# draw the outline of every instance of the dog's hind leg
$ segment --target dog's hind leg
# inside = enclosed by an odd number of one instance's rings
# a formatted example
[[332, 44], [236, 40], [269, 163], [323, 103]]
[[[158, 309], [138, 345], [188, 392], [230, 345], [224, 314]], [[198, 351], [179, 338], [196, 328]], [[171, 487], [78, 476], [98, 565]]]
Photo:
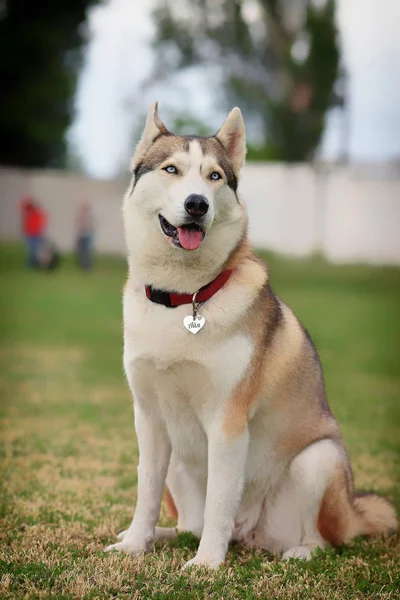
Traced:
[[339, 465], [345, 468], [343, 453], [340, 448], [333, 440], [325, 439], [314, 443], [304, 449], [292, 460], [285, 479], [282, 483], [278, 492], [270, 502], [266, 497], [263, 513], [256, 527], [245, 543], [252, 547], [260, 547], [275, 553], [283, 554], [283, 559], [296, 558], [309, 559], [316, 549], [325, 547], [326, 543], [318, 528], [318, 521], [322, 500], [327, 489], [337, 473]]
[[319, 547], [323, 548], [326, 544], [318, 529], [318, 518], [323, 496], [329, 484], [337, 471], [337, 466], [343, 462], [343, 456], [340, 448], [333, 440], [325, 439], [312, 444], [299, 453], [292, 461], [289, 471], [289, 484], [292, 489], [293, 497], [297, 507], [300, 524], [300, 541], [286, 550], [283, 554], [283, 559], [296, 558], [309, 559], [314, 551]]

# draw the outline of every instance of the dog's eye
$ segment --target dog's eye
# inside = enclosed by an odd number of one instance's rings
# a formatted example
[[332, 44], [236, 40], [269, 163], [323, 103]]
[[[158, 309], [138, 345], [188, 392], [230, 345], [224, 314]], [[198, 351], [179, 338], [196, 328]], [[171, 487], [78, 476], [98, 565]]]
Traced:
[[176, 167], [172, 165], [169, 165], [162, 169], [171, 174], [177, 174], [177, 172], [178, 172]]
[[221, 175], [217, 172], [215, 171], [211, 173], [210, 177], [211, 179], [216, 181], [217, 180], [222, 179]]

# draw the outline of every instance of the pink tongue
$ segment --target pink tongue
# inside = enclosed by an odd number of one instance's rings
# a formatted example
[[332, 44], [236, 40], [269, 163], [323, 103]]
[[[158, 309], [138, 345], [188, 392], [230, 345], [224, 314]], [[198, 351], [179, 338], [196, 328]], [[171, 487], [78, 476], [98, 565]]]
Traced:
[[193, 250], [197, 249], [200, 245], [203, 239], [203, 235], [202, 231], [197, 230], [186, 227], [178, 227], [177, 229], [178, 231], [179, 241], [182, 247], [187, 250]]

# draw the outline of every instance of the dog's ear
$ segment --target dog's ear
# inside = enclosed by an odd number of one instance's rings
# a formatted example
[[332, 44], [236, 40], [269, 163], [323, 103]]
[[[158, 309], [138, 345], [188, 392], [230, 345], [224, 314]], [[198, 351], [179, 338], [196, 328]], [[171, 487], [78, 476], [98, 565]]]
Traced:
[[228, 116], [224, 124], [218, 132], [216, 136], [222, 144], [233, 165], [235, 172], [238, 174], [244, 163], [246, 154], [246, 149], [245, 128], [241, 112], [239, 108], [235, 106]]
[[151, 105], [148, 114], [145, 127], [141, 138], [138, 144], [134, 155], [131, 162], [131, 170], [134, 170], [153, 143], [156, 138], [160, 135], [169, 133], [167, 129], [159, 117], [158, 112], [158, 102], [154, 101]]

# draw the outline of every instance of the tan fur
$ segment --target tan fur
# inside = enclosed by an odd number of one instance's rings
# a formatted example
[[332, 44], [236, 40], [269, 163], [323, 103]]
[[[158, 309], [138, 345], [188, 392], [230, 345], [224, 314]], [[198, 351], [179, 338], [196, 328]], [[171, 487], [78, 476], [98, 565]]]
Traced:
[[355, 537], [362, 535], [388, 535], [395, 532], [398, 526], [395, 510], [391, 504], [383, 498], [374, 494], [354, 495], [348, 485], [349, 475], [344, 471], [343, 466], [337, 468], [336, 475], [326, 490], [322, 500], [318, 518], [318, 528], [323, 538], [333, 546], [337, 546], [343, 543], [347, 543]]
[[[132, 163], [133, 169], [139, 165], [146, 171], [150, 171], [155, 169], [170, 158], [171, 160], [178, 153], [184, 153], [188, 151], [190, 142], [190, 138], [170, 134], [165, 128], [160, 129], [157, 128], [152, 130], [155, 137], [150, 146], [148, 148], [146, 143], [140, 142]], [[226, 176], [228, 183], [232, 182], [236, 176], [231, 164], [227, 159], [226, 154], [223, 147], [216, 138], [199, 138], [198, 140], [204, 154], [214, 158], [216, 162]]]
[[245, 374], [241, 381], [237, 384], [227, 405], [223, 428], [228, 437], [233, 437], [241, 434], [247, 424], [249, 411], [260, 396], [263, 389], [263, 360], [266, 349], [264, 332], [271, 314], [268, 308], [268, 303], [263, 302], [264, 296], [263, 292], [267, 284], [268, 278], [266, 267], [259, 262], [255, 257], [248, 253], [248, 245], [244, 243], [238, 253], [239, 265], [246, 267], [242, 269], [242, 278], [246, 277], [245, 281], [256, 297], [256, 299], [251, 311], [245, 315], [240, 326], [245, 331], [253, 338], [254, 349], [252, 358]]
[[147, 151], [147, 152], [140, 156], [140, 161], [146, 169], [153, 170], [163, 163], [167, 158], [178, 152], [183, 152], [187, 150], [188, 143], [182, 138], [178, 136], [166, 135], [155, 140], [151, 147]]
[[351, 539], [349, 533], [351, 529], [353, 515], [353, 511], [349, 499], [349, 492], [347, 488], [346, 476], [342, 467], [336, 468], [336, 476], [326, 490], [322, 500], [318, 517], [318, 528], [323, 538], [332, 545], [336, 546]]
[[[322, 397], [315, 396], [314, 391], [310, 389], [310, 395], [298, 400], [297, 405], [293, 405], [293, 397], [295, 393], [296, 380], [288, 376], [288, 365], [297, 365], [297, 375], [305, 377], [307, 386], [310, 373], [308, 369], [314, 370], [316, 366], [310, 355], [311, 350], [302, 328], [290, 309], [282, 302], [276, 299], [269, 287], [264, 289], [268, 280], [267, 269], [250, 253], [248, 244], [243, 242], [231, 263], [236, 269], [245, 262], [246, 267], [243, 271], [256, 274], [253, 291], [259, 293], [250, 312], [245, 316], [240, 325], [241, 330], [247, 331], [254, 339], [254, 350], [252, 360], [242, 381], [237, 385], [227, 406], [224, 429], [229, 436], [240, 435], [246, 425], [252, 404], [263, 398], [270, 399], [269, 412], [274, 413], [271, 417], [275, 422], [280, 435], [276, 437], [280, 449], [285, 455], [294, 456], [316, 439], [328, 437], [335, 439], [340, 439], [338, 427], [331, 414], [321, 406]], [[294, 418], [303, 425], [295, 429], [288, 429], [287, 424]], [[280, 313], [279, 322], [273, 323], [273, 315], [278, 309]], [[281, 427], [288, 431], [280, 431]]]

